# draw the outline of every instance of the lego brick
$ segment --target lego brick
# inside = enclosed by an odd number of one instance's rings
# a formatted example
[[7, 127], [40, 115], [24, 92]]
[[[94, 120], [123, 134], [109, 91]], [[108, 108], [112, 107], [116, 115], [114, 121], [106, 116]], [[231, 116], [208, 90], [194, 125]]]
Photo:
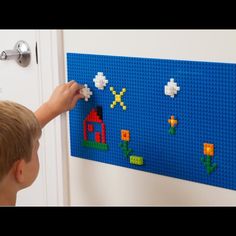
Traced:
[[108, 145], [103, 143], [100, 143], [92, 141], [87, 141], [83, 140], [82, 143], [83, 146], [86, 147], [97, 149], [104, 150], [108, 150]]
[[89, 132], [93, 132], [94, 131], [94, 127], [93, 124], [89, 124], [88, 123], [87, 128]]
[[178, 84], [174, 81], [174, 77], [173, 79], [172, 77], [165, 87], [164, 91], [165, 93], [165, 95], [170, 96], [172, 98], [174, 98], [175, 94], [176, 96], [179, 90], [180, 92], [180, 87], [176, 85]]
[[[102, 112], [102, 108], [101, 106], [97, 106], [95, 110], [95, 108], [92, 108], [88, 115], [86, 117], [83, 122], [83, 137], [85, 142], [82, 143], [82, 145], [86, 147], [90, 147], [94, 148], [98, 147], [98, 149], [101, 149], [103, 146], [95, 144], [98, 143], [98, 144], [101, 142], [107, 146], [106, 141], [106, 134], [105, 125], [103, 121], [102, 120], [103, 115]], [[100, 127], [99, 131], [95, 130], [94, 126], [96, 125], [97, 123], [98, 128]], [[89, 123], [87, 125], [87, 122], [93, 122], [93, 124]], [[86, 132], [90, 132], [91, 133], [88, 137], [88, 133]], [[91, 139], [92, 136], [92, 141]], [[90, 136], [90, 140], [89, 137]]]
[[129, 130], [121, 130], [121, 140], [128, 141], [130, 141], [130, 134]]
[[95, 135], [95, 141], [99, 143], [101, 142], [101, 136], [100, 132], [96, 132]]
[[102, 143], [106, 143], [106, 132], [105, 125], [103, 122], [101, 126], [102, 130]]
[[176, 126], [178, 122], [173, 115], [172, 115], [170, 119], [168, 119], [168, 123], [169, 123], [171, 127], [170, 126], [169, 132], [171, 135], [175, 135], [176, 134], [176, 130], [175, 126]]
[[210, 174], [214, 171], [216, 170], [217, 166], [217, 164], [216, 163], [212, 163], [212, 161], [214, 154], [214, 144], [206, 143], [204, 143], [203, 146], [204, 147], [203, 150], [204, 155], [206, 155], [206, 156], [201, 158], [201, 160], [204, 165], [206, 169], [208, 174]]
[[84, 84], [84, 88], [80, 90], [80, 92], [82, 95], [83, 93], [84, 99], [87, 103], [88, 101], [92, 95], [93, 94], [91, 90], [90, 89], [87, 84]]
[[94, 83], [96, 88], [98, 88], [100, 90], [104, 90], [105, 87], [108, 82], [108, 81], [104, 75], [103, 72], [97, 72], [97, 73], [94, 79], [93, 80]]
[[[74, 80], [81, 84], [86, 84], [93, 90], [93, 94], [87, 103], [83, 100], [79, 101], [74, 109], [70, 111], [69, 116], [71, 154], [74, 158], [78, 157], [125, 167], [138, 170], [216, 186], [236, 190], [236, 124], [233, 119], [236, 115], [235, 91], [236, 64], [232, 63], [175, 60], [97, 55], [73, 53], [67, 53], [67, 77], [69, 81]], [[103, 107], [103, 121], [106, 127], [106, 142], [109, 146], [109, 150], [103, 152], [96, 149], [80, 146], [83, 139], [83, 121], [88, 113], [98, 105]], [[128, 145], [134, 150], [135, 154], [144, 158], [145, 166], [131, 165], [128, 158], [124, 154], [120, 146], [120, 133], [121, 129], [132, 131], [132, 142]], [[116, 99], [109, 86], [103, 90], [95, 88], [93, 80], [98, 71], [103, 73], [109, 80], [109, 84], [119, 95], [123, 88], [127, 90], [121, 98], [121, 102], [116, 104], [112, 110], [109, 105]], [[207, 168], [200, 159], [204, 157], [205, 162], [207, 156], [203, 154], [203, 143], [214, 143], [214, 157], [210, 159], [212, 164], [208, 168], [210, 173], [212, 167], [216, 169], [208, 175]], [[164, 89], [171, 77], [180, 89], [173, 97], [166, 95]], [[179, 122], [176, 128], [176, 133], [174, 137], [168, 133], [170, 125], [167, 121], [173, 113]], [[126, 112], [119, 107], [122, 101], [127, 108]], [[216, 162], [218, 168], [214, 167]]]
[[83, 121], [83, 133], [84, 137], [83, 135], [84, 139], [84, 140], [88, 140], [87, 129], [86, 125], [86, 121]]
[[111, 105], [110, 103], [110, 108], [114, 109], [113, 108], [117, 105], [118, 102], [124, 111], [125, 110], [126, 110], [127, 107], [125, 106], [123, 100], [122, 102], [122, 97], [126, 91], [126, 88], [122, 88], [121, 92], [118, 95], [117, 93], [114, 88], [115, 87], [110, 87], [110, 90], [114, 96], [114, 101], [113, 101]]
[[214, 144], [204, 143], [204, 152], [203, 150], [204, 154], [205, 155], [214, 156]]
[[96, 110], [97, 114], [101, 121], [102, 119], [103, 121], [103, 113], [102, 106], [96, 106]]
[[175, 127], [177, 124], [178, 123], [174, 116], [172, 115], [170, 119], [169, 118], [168, 123], [172, 126], [170, 127]]
[[123, 141], [123, 142], [119, 144], [119, 145], [122, 150], [123, 154], [127, 157], [129, 157], [129, 155], [134, 151], [132, 149], [128, 147], [129, 142], [127, 141]]
[[86, 118], [85, 120], [91, 122], [95, 122], [102, 123], [102, 121], [97, 112], [94, 108], [93, 108], [89, 114]]
[[132, 155], [131, 157], [130, 155], [130, 164], [139, 165], [143, 165], [143, 157], [137, 156]]
[[208, 155], [206, 157], [202, 157], [201, 160], [205, 167], [208, 174], [209, 175], [214, 171], [216, 170], [217, 166], [217, 164], [216, 163], [212, 163], [212, 157]]

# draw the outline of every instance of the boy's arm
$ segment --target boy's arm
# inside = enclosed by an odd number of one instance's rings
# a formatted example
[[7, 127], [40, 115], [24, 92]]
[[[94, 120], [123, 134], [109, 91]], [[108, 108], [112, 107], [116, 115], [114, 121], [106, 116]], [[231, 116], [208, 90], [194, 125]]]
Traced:
[[48, 122], [49, 122], [56, 117], [62, 113], [70, 110], [73, 109], [79, 99], [81, 99], [84, 97], [80, 92], [80, 91], [83, 87], [84, 86], [80, 85], [74, 81], [70, 81], [70, 82], [60, 85], [54, 90], [51, 96], [48, 101], [44, 103], [39, 107], [35, 113], [35, 115], [39, 122], [42, 129]]

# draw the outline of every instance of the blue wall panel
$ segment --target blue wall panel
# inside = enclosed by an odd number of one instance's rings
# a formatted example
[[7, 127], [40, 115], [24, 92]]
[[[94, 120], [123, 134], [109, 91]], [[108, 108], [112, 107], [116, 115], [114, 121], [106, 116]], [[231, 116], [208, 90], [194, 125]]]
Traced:
[[[111, 164], [183, 179], [236, 190], [236, 65], [228, 63], [219, 63], [143, 58], [67, 53], [67, 69], [68, 81], [75, 80], [81, 84], [87, 84], [93, 94], [88, 102], [81, 100], [70, 113], [70, 129], [71, 151], [72, 156]], [[83, 121], [95, 106], [103, 106], [103, 120], [106, 126], [106, 142], [109, 147], [107, 151], [84, 147], [82, 146], [83, 136]], [[140, 166], [130, 164], [128, 158], [124, 156], [120, 147], [121, 140], [120, 133], [121, 129], [126, 129], [130, 131], [130, 138], [129, 147], [133, 149], [133, 154], [144, 157], [144, 165]], [[209, 175], [200, 159], [203, 155], [203, 143], [214, 143], [215, 153], [212, 161], [218, 165], [217, 169]], [[114, 101], [114, 96], [109, 89], [112, 85], [118, 94], [123, 88], [127, 90], [122, 98], [122, 100], [128, 108], [124, 111], [118, 103], [112, 110], [109, 105]], [[164, 94], [164, 87], [170, 79], [174, 78], [180, 89], [174, 99]], [[109, 82], [104, 90], [99, 90], [95, 87], [93, 79], [98, 72], [103, 72]], [[178, 120], [175, 136], [168, 133], [170, 125], [167, 121], [173, 114]]]

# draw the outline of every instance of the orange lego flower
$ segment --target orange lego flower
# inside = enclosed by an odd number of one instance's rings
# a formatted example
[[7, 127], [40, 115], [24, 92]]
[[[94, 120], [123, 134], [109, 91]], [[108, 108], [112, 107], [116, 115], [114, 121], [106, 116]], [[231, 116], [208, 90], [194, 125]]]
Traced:
[[126, 141], [130, 141], [130, 134], [129, 130], [121, 130], [121, 140]]
[[214, 144], [204, 143], [204, 155], [213, 156], [214, 156]]
[[176, 126], [178, 122], [172, 114], [171, 119], [168, 119], [168, 123], [172, 126], [170, 127], [175, 127]]

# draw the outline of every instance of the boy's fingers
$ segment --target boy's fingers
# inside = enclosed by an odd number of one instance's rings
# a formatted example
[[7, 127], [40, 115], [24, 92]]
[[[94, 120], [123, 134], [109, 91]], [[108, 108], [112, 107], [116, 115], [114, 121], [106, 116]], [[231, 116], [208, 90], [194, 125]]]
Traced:
[[76, 83], [74, 83], [70, 86], [70, 90], [74, 93], [83, 88], [83, 86], [75, 82]]
[[82, 85], [78, 83], [74, 80], [71, 81], [67, 83], [70, 88], [74, 83], [75, 83], [79, 85], [80, 87], [80, 89], [85, 87], [83, 86], [85, 85]]
[[72, 80], [70, 81], [66, 84], [69, 88], [75, 81], [73, 80]]
[[84, 95], [82, 94], [78, 94], [78, 98], [80, 99], [84, 98]]

